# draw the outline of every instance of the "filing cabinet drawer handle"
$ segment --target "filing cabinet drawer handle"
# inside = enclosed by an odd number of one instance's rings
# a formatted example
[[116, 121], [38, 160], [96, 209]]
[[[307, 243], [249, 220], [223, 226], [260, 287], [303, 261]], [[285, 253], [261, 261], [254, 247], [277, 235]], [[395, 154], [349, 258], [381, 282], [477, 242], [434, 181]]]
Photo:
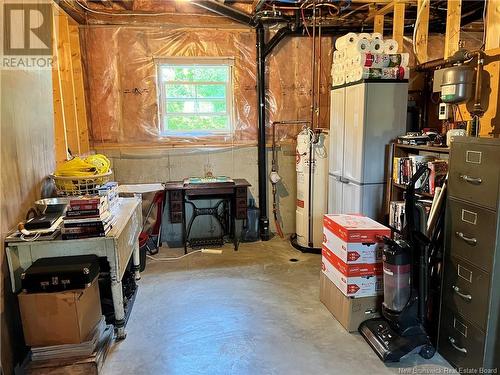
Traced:
[[469, 301], [473, 300], [472, 299], [472, 296], [469, 294], [463, 294], [460, 290], [460, 288], [454, 285], [453, 284], [452, 288], [456, 294], [465, 299]]
[[477, 178], [465, 175], [460, 175], [460, 178], [465, 181], [472, 184], [478, 185], [482, 183], [482, 179], [481, 178]]
[[466, 237], [462, 232], [458, 232], [457, 230], [456, 235], [456, 236], [460, 238], [464, 241], [470, 245], [475, 246], [477, 243], [477, 239], [475, 238]]
[[448, 340], [452, 346], [452, 347], [458, 351], [463, 352], [461, 353], [467, 354], [467, 350], [466, 348], [462, 348], [456, 345], [456, 340], [452, 337], [448, 337]]

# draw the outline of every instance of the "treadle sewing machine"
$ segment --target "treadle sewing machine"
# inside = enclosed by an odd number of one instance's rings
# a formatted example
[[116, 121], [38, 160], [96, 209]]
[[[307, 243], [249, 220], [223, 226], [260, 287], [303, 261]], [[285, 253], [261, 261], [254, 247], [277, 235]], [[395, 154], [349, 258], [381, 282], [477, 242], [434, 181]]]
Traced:
[[[182, 223], [182, 235], [185, 252], [187, 254], [187, 247], [196, 248], [212, 246], [222, 246], [226, 237], [232, 239], [235, 251], [238, 249], [239, 241], [236, 229], [236, 220], [246, 220], [247, 214], [247, 192], [250, 185], [246, 179], [234, 179], [224, 176], [210, 177], [193, 177], [177, 182], [167, 182], [164, 187], [168, 195], [170, 223]], [[191, 238], [191, 230], [196, 219], [201, 216], [210, 216], [215, 218], [219, 228], [219, 235], [215, 237]], [[201, 200], [217, 200], [216, 204], [210, 207], [199, 207], [194, 203]], [[186, 215], [186, 204], [192, 207], [192, 213], [188, 222]]]

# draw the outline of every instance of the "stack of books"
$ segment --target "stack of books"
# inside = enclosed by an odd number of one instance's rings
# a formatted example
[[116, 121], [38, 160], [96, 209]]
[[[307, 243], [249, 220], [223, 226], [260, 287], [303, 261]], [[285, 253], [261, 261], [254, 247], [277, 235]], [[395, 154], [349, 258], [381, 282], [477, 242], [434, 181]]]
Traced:
[[[410, 155], [407, 157], [394, 157], [393, 174], [393, 179], [396, 183], [405, 185], [409, 184], [414, 174], [423, 166], [428, 166], [428, 163], [435, 160], [435, 156], [419, 155]], [[420, 180], [416, 184], [415, 188], [417, 189], [422, 188], [427, 176], [424, 174]]]
[[89, 356], [94, 352], [100, 341], [104, 338], [106, 339], [113, 327], [106, 325], [104, 315], [94, 329], [87, 341], [85, 341], [79, 344], [67, 344], [39, 347], [31, 347], [31, 361], [37, 361], [59, 359], [63, 358], [85, 356]]
[[103, 318], [97, 325], [88, 341], [78, 344], [70, 344], [42, 347], [32, 347], [30, 359], [25, 366], [24, 371], [27, 375], [36, 374], [99, 374], [101, 370], [113, 340], [114, 329], [112, 325], [106, 325]]
[[441, 186], [446, 178], [448, 170], [448, 164], [446, 160], [435, 160], [436, 157], [424, 155], [411, 155], [407, 157], [394, 157], [393, 162], [393, 181], [398, 184], [405, 185], [409, 184], [413, 176], [421, 166], [425, 166], [430, 170], [428, 174], [424, 174], [416, 183], [415, 188], [419, 190], [433, 195], [436, 187]]
[[389, 225], [396, 230], [401, 232], [406, 225], [405, 212], [405, 201], [391, 201], [390, 204]]
[[113, 211], [118, 203], [118, 183], [116, 182], [111, 181], [98, 187], [97, 189], [99, 197], [100, 196], [106, 196], [108, 200], [108, 204], [111, 211]]
[[63, 219], [62, 238], [64, 240], [78, 239], [105, 236], [110, 230], [114, 224], [115, 218], [110, 209], [107, 196], [90, 196], [71, 200], [66, 215]]

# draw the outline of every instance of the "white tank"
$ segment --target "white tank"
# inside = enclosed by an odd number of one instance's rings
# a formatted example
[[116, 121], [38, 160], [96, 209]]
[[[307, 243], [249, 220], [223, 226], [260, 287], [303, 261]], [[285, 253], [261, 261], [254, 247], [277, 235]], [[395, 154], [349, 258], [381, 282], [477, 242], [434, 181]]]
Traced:
[[309, 166], [310, 164], [309, 149], [312, 133], [310, 129], [304, 129], [297, 137], [296, 160], [297, 184], [296, 219], [296, 226], [297, 242], [300, 246], [309, 247], [309, 205], [312, 204], [312, 217], [313, 223], [312, 246], [317, 248], [321, 247], [323, 237], [322, 228], [323, 216], [327, 211], [327, 192], [328, 170], [328, 135], [322, 132], [318, 137], [318, 143], [313, 143], [312, 174], [312, 202], [309, 202]]

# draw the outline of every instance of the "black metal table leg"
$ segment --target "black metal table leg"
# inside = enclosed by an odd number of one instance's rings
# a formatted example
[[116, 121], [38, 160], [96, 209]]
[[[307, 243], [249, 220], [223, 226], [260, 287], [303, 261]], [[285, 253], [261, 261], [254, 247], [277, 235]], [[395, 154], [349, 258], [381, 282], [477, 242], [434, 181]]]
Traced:
[[182, 236], [184, 248], [184, 254], [187, 254], [187, 243], [188, 239], [186, 235], [186, 211], [185, 206], [186, 200], [184, 195], [183, 193], [182, 202]]

